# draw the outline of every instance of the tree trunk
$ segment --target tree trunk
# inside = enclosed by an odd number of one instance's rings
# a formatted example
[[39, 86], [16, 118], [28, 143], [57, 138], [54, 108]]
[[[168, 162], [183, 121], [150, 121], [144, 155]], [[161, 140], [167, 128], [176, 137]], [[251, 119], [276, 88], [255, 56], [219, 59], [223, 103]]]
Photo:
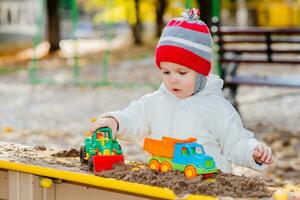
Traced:
[[197, 0], [198, 4], [200, 7], [200, 19], [206, 23], [209, 28], [212, 26], [212, 1], [210, 0]]
[[140, 2], [139, 0], [135, 0], [136, 19], [136, 23], [131, 26], [134, 39], [134, 43], [137, 45], [141, 45], [142, 43], [142, 26], [139, 15], [139, 2]]
[[156, 3], [156, 37], [159, 38], [161, 36], [164, 25], [164, 23], [163, 19], [164, 13], [167, 7], [167, 1], [165, 0], [157, 0]]
[[58, 8], [59, 0], [47, 0], [47, 8], [48, 26], [48, 40], [50, 44], [50, 53], [55, 51], [59, 49], [60, 36], [59, 35], [59, 23]]

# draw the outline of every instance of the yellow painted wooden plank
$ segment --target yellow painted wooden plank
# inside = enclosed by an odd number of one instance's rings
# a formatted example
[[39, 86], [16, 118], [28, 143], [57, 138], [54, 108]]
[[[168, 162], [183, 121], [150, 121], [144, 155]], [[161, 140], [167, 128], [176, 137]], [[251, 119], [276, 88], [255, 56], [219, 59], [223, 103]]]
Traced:
[[[66, 180], [93, 186], [97, 186], [105, 188], [128, 192], [138, 194], [167, 199], [176, 199], [176, 196], [173, 191], [169, 189], [146, 185], [137, 183], [127, 182], [119, 180], [109, 178], [105, 178], [97, 176], [91, 174], [87, 174], [56, 169], [45, 167], [14, 162], [0, 160], [0, 168], [10, 170], [28, 173], [37, 175]], [[189, 195], [184, 199], [188, 200], [192, 200], [196, 199], [203, 200], [212, 200], [219, 199], [214, 197], [201, 195]]]

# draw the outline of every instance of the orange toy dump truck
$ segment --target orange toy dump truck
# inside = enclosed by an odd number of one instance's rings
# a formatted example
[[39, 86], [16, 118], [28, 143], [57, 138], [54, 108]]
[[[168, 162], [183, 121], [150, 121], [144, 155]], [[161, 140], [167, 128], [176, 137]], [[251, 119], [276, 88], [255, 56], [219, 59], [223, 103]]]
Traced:
[[206, 154], [202, 146], [198, 143], [196, 143], [196, 138], [189, 138], [185, 140], [182, 140], [169, 137], [163, 137], [162, 140], [158, 140], [149, 138], [145, 138], [144, 143], [144, 150], [153, 155], [148, 162], [149, 168], [166, 172], [172, 169], [177, 170], [183, 171], [187, 178], [191, 178], [199, 174], [209, 177], [216, 173], [217, 169], [212, 157]]

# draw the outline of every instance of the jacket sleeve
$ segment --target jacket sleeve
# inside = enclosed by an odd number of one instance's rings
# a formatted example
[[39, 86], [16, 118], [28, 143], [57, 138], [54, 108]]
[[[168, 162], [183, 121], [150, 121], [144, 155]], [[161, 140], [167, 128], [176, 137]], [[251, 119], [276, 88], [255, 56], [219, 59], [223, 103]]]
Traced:
[[247, 167], [258, 170], [263, 170], [269, 166], [265, 164], [257, 164], [253, 157], [253, 152], [258, 142], [254, 136], [254, 134], [248, 130], [244, 128], [241, 119], [239, 115], [232, 105], [226, 100], [225, 100], [222, 105], [219, 122], [218, 138], [221, 144], [223, 150], [223, 154], [228, 158], [234, 163], [242, 166]]
[[98, 117], [103, 117], [110, 116], [116, 118], [119, 124], [119, 128], [118, 130], [117, 137], [124, 140], [136, 140], [141, 137], [143, 137], [149, 133], [149, 126], [147, 118], [148, 115], [146, 110], [147, 108], [146, 104], [147, 100], [147, 96], [143, 96], [141, 99], [131, 102], [124, 110], [112, 112], [108, 112], [101, 115]]

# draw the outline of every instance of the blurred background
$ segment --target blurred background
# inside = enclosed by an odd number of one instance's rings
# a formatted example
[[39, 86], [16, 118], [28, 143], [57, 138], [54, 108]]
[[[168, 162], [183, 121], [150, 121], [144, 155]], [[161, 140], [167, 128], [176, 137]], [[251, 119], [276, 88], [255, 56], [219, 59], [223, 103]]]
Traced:
[[[73, 147], [78, 148], [82, 145], [85, 133], [89, 128], [91, 118], [108, 111], [122, 109], [132, 101], [147, 93], [155, 90], [160, 84], [160, 76], [154, 62], [155, 48], [163, 27], [171, 18], [179, 16], [185, 8], [195, 7], [201, 9], [201, 18], [210, 26], [216, 42], [214, 68], [213, 72], [221, 76], [217, 41], [219, 29], [223, 27], [236, 28], [272, 28], [288, 30], [297, 29], [300, 24], [300, 0], [150, 0], [0, 0], [0, 140], [30, 145], [43, 145], [50, 148], [65, 149]], [[274, 87], [241, 85], [238, 89], [236, 97], [239, 111], [246, 127], [254, 132], [256, 136], [272, 147], [278, 162], [266, 173], [271, 176], [289, 182], [300, 182], [300, 158], [298, 154], [300, 143], [300, 87]], [[300, 75], [300, 65], [279, 64], [243, 63], [240, 70], [242, 74], [254, 74], [258, 72], [264, 75], [274, 74], [287, 77]], [[299, 38], [295, 38], [282, 45], [286, 49], [292, 48], [296, 52], [289, 60], [299, 58]], [[130, 150], [125, 148], [127, 154], [135, 154]]]

